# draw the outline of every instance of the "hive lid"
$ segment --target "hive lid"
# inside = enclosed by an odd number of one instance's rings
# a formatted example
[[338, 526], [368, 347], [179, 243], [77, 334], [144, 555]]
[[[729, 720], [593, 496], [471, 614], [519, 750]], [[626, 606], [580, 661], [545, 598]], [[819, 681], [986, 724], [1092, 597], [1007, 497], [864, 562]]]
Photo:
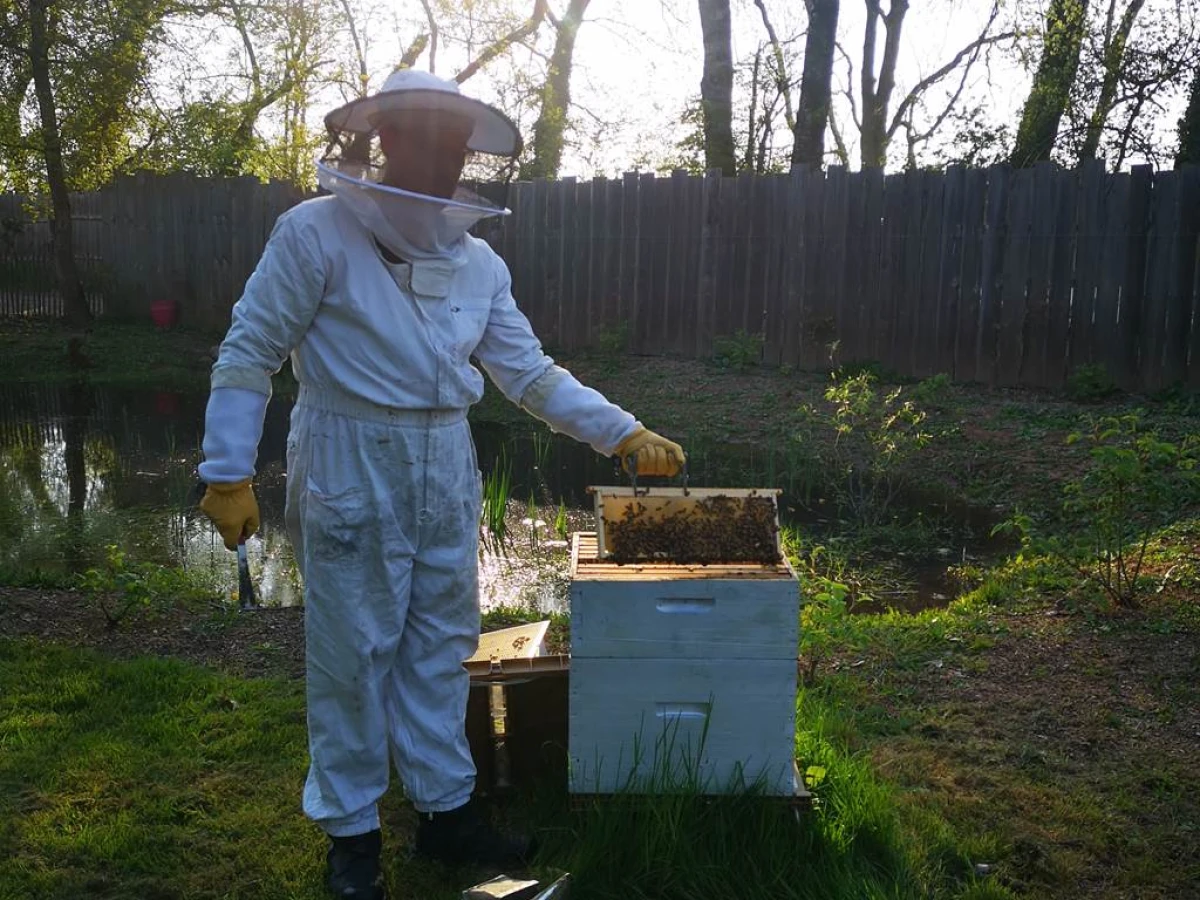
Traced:
[[488, 632], [481, 634], [477, 651], [467, 662], [471, 663], [515, 659], [527, 659], [546, 655], [547, 651], [545, 640], [550, 623], [549, 619], [538, 622], [529, 623]]
[[598, 559], [621, 563], [660, 562], [682, 564], [720, 564], [753, 563], [772, 566], [783, 561], [778, 512], [779, 488], [716, 488], [592, 486], [587, 489], [594, 495], [597, 551]]

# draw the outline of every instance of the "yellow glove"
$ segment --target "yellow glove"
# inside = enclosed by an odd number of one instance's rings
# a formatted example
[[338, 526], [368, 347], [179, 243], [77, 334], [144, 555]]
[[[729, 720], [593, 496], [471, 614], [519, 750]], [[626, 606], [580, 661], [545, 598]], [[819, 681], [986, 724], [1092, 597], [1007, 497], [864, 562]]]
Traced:
[[674, 476], [681, 470], [687, 459], [681, 446], [643, 427], [639, 427], [636, 431], [619, 444], [615, 451], [627, 473], [631, 471], [628, 458], [635, 456], [636, 474], [654, 476]]
[[222, 537], [227, 550], [236, 550], [241, 536], [252, 536], [260, 526], [259, 508], [249, 479], [234, 483], [219, 483], [209, 484], [199, 507], [213, 523]]

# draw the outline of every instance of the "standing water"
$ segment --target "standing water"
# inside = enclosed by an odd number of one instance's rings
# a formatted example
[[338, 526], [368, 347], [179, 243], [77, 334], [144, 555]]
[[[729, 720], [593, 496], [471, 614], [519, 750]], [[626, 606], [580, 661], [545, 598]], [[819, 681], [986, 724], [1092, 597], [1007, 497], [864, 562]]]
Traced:
[[[198, 509], [197, 472], [207, 394], [88, 387], [0, 386], [0, 580], [27, 579], [40, 573], [61, 579], [104, 564], [110, 547], [120, 549], [129, 561], [183, 567], [196, 581], [237, 602], [236, 560]], [[481, 525], [480, 584], [482, 607], [531, 606], [545, 612], [566, 610], [569, 566], [568, 535], [594, 526], [589, 485], [628, 484], [615, 462], [568, 438], [551, 434], [532, 418], [524, 429], [474, 423], [473, 431], [485, 486], [485, 512]], [[302, 585], [283, 523], [286, 474], [286, 443], [292, 400], [276, 397], [267, 410], [255, 484], [263, 525], [248, 543], [251, 570], [260, 602], [273, 606], [302, 603]], [[689, 451], [691, 483], [696, 486], [781, 488], [781, 523], [803, 534], [818, 535], [840, 527], [801, 502], [814, 491], [814, 473], [785, 450], [703, 445], [680, 436]], [[934, 574], [897, 559], [908, 571], [888, 604], [911, 609], [943, 604], [951, 598], [940, 591], [949, 559], [934, 563]]]
[[[197, 476], [206, 394], [68, 386], [8, 386], [0, 389], [0, 574], [68, 576], [104, 563], [110, 546], [121, 549], [128, 559], [181, 567], [230, 598], [236, 597], [236, 560], [198, 509]], [[609, 484], [619, 476], [612, 462], [583, 445], [530, 428], [524, 431], [475, 424], [473, 428], [480, 463], [489, 487], [500, 466], [511, 477], [503, 496], [492, 495], [501, 519], [482, 529], [480, 561], [481, 599], [485, 609], [500, 605], [531, 605], [546, 611], [565, 608], [568, 533], [589, 527], [587, 484]], [[302, 586], [285, 528], [286, 442], [292, 400], [275, 397], [268, 408], [254, 485], [261, 510], [262, 529], [246, 543], [259, 602], [277, 606], [302, 603]]]

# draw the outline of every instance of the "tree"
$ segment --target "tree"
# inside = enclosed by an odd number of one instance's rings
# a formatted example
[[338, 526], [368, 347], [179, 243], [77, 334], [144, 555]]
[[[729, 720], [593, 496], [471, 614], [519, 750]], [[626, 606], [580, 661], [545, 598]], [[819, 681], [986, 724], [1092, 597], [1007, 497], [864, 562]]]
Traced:
[[720, 170], [727, 175], [735, 174], [736, 166], [732, 124], [733, 63], [732, 58], [731, 19], [729, 0], [698, 0], [704, 47], [704, 70], [701, 85], [706, 168]]
[[557, 35], [542, 90], [540, 112], [533, 129], [532, 158], [522, 169], [521, 177], [528, 180], [537, 177], [557, 177], [561, 163], [565, 128], [571, 100], [570, 85], [576, 37], [590, 0], [571, 0], [561, 20], [553, 20]]
[[1200, 66], [1197, 66], [1192, 77], [1188, 105], [1178, 125], [1179, 145], [1176, 157], [1176, 166], [1200, 163]]
[[1109, 0], [1104, 5], [1093, 6], [1080, 53], [1080, 61], [1056, 141], [1055, 156], [1063, 160], [1104, 158], [1118, 170], [1131, 155], [1155, 165], [1168, 165], [1176, 149], [1169, 144], [1161, 117], [1168, 108], [1186, 103], [1186, 91], [1200, 51], [1196, 4], [1162, 0]]
[[[895, 76], [900, 48], [901, 31], [909, 6], [907, 0], [892, 0], [886, 16], [877, 0], [866, 0], [867, 16], [865, 25], [861, 77], [862, 120], [861, 127], [861, 163], [863, 168], [883, 168], [886, 163], [887, 146], [890, 138], [887, 127], [888, 108], [895, 85]], [[878, 26], [882, 17], [885, 31], [884, 51], [878, 75], [875, 70]]]
[[[978, 37], [959, 50], [951, 60], [918, 82], [892, 111], [891, 102], [895, 88], [903, 25], [909, 6], [907, 0], [892, 0], [886, 14], [877, 0], [866, 0], [867, 12], [864, 35], [861, 81], [861, 164], [863, 169], [885, 167], [889, 147], [897, 132], [904, 127], [908, 136], [908, 156], [911, 165], [915, 160], [916, 147], [930, 139], [944, 123], [959, 102], [971, 70], [988, 47], [1013, 38], [1014, 31], [994, 32], [1000, 11], [999, 3], [993, 3], [989, 16]], [[959, 82], [943, 108], [924, 130], [916, 125], [915, 114], [927, 92], [956, 71], [960, 72]], [[877, 74], [875, 61], [880, 21], [884, 27], [884, 49]]]
[[514, 44], [521, 42], [535, 34], [548, 14], [548, 0], [535, 0], [533, 12], [525, 21], [508, 33], [500, 35], [489, 43], [455, 76], [454, 80], [461, 84], [469, 79], [495, 59], [503, 54]]
[[[150, 50], [157, 42], [167, 7], [166, 0], [21, 0], [0, 5], [0, 94], [0, 150], [7, 189], [35, 195], [48, 189], [46, 126], [51, 123], [57, 135], [56, 146], [68, 190], [90, 190], [105, 184], [128, 160], [131, 148], [129, 136], [150, 67]], [[44, 92], [48, 86], [53, 122], [48, 121], [33, 69], [36, 56]], [[42, 44], [34, 49], [32, 29], [36, 24]]]
[[66, 174], [63, 162], [62, 145], [50, 68], [53, 26], [50, 20], [47, 0], [28, 0], [28, 21], [29, 35], [27, 48], [29, 67], [37, 100], [46, 173], [52, 199], [53, 213], [51, 223], [57, 281], [63, 297], [66, 317], [73, 327], [87, 326], [91, 318], [74, 255], [72, 213]]
[[5, 6], [0, 24], [0, 44], [6, 52], [0, 62], [4, 92], [4, 166], [11, 187], [31, 195], [49, 189], [56, 278], [64, 301], [66, 316], [73, 327], [87, 326], [91, 319], [74, 253], [70, 191], [97, 188], [116, 169], [124, 155], [133, 101], [147, 65], [146, 50], [164, 14], [165, 6], [156, 0], [23, 0]]
[[1024, 167], [1050, 158], [1058, 137], [1060, 122], [1066, 110], [1080, 60], [1080, 54], [1087, 25], [1088, 0], [1051, 0], [1047, 13], [1041, 58], [1024, 106], [1011, 159], [1013, 166]]
[[809, 19], [801, 84], [799, 107], [795, 116], [792, 166], [822, 167], [824, 159], [824, 137], [830, 116], [833, 69], [840, 4], [840, 0], [805, 0]]
[[1085, 137], [1079, 155], [1080, 160], [1096, 159], [1101, 137], [1110, 114], [1115, 106], [1118, 87], [1122, 78], [1126, 49], [1134, 23], [1146, 0], [1132, 0], [1121, 16], [1119, 23], [1115, 23], [1116, 0], [1109, 0], [1101, 53], [1101, 82], [1097, 99], [1087, 123]]

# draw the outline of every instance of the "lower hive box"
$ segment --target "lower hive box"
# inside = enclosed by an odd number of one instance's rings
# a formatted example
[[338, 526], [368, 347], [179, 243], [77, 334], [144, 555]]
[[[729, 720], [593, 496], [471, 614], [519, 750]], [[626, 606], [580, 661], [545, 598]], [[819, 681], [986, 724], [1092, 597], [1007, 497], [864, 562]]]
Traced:
[[[698, 562], [694, 543], [681, 560], [671, 558], [671, 541], [645, 541], [654, 550], [644, 554], [603, 552], [598, 531], [573, 534], [571, 572], [571, 669], [569, 701], [569, 789], [572, 794], [653, 793], [681, 789], [714, 795], [751, 789], [768, 796], [794, 797], [799, 789], [794, 762], [796, 671], [800, 592], [795, 572], [779, 550], [774, 492], [742, 492], [741, 498], [767, 497], [771, 508], [752, 512], [758, 529], [749, 540], [722, 539], [717, 518], [701, 525], [716, 552]], [[688, 496], [665, 488], [668, 495], [603, 488], [609, 514], [625, 515], [619, 504], [635, 504], [627, 524], [640, 515], [666, 520]], [[749, 548], [740, 559], [723, 561], [721, 547]], [[718, 498], [721, 493], [709, 488], [703, 495], [689, 491], [691, 501]], [[718, 500], [707, 507], [728, 512], [741, 506]], [[603, 519], [605, 506], [598, 498], [597, 519]], [[736, 515], [725, 523], [737, 527]]]

